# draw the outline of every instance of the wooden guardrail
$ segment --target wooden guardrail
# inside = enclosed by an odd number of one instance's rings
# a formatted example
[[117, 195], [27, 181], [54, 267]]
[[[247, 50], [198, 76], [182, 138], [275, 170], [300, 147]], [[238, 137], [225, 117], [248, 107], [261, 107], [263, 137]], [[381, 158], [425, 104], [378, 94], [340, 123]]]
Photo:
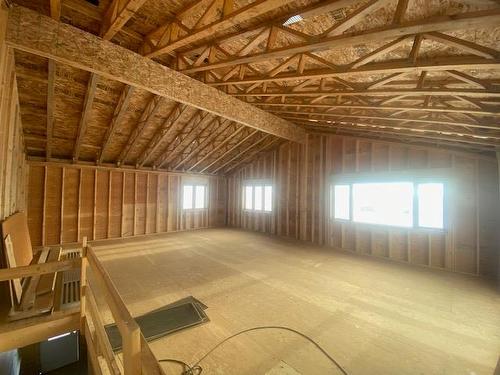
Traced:
[[[98, 374], [109, 373], [115, 375], [122, 374], [126, 375], [147, 374], [161, 375], [165, 374], [150, 349], [142, 334], [138, 325], [130, 314], [108, 274], [96, 256], [94, 250], [84, 241], [82, 253], [81, 282], [81, 333], [85, 335], [89, 357], [94, 370]], [[108, 306], [120, 333], [122, 340], [122, 363], [113, 351], [104, 327], [104, 320], [95, 298], [98, 292], [102, 293], [102, 298]], [[90, 270], [91, 278], [87, 275]]]
[[[79, 323], [80, 332], [86, 340], [88, 354], [95, 374], [132, 375], [166, 375], [151, 351], [138, 326], [126, 307], [115, 286], [93, 250], [84, 238], [82, 253], [82, 257], [69, 260], [57, 261], [5, 269], [0, 269], [0, 281], [7, 281], [19, 278], [30, 277], [81, 268], [80, 293]], [[30, 318], [10, 323], [6, 323], [0, 326], [1, 349], [7, 350], [39, 341], [61, 333], [57, 330], [67, 330], [70, 324], [72, 329], [77, 329], [78, 308], [66, 311], [61, 311], [40, 317]], [[121, 359], [114, 352], [105, 330], [104, 319], [95, 297], [101, 297], [98, 301], [105, 301], [110, 310], [122, 338], [123, 347]], [[20, 341], [18, 336], [20, 332], [29, 336], [31, 331], [36, 330], [39, 324], [43, 325], [43, 332], [33, 333], [33, 341], [28, 337]]]

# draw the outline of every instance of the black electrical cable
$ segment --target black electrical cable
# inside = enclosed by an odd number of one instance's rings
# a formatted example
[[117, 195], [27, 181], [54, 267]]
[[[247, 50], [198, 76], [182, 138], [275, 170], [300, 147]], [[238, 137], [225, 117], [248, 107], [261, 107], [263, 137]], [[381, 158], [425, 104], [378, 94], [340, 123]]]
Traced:
[[170, 362], [178, 364], [183, 366], [184, 370], [182, 374], [185, 375], [200, 375], [202, 370], [200, 366], [196, 366], [192, 367], [190, 365], [183, 361], [175, 359], [165, 358], [167, 359], [162, 359], [158, 361], [161, 362]]
[[183, 365], [188, 369], [184, 371], [182, 375], [197, 375], [201, 374], [202, 370], [201, 366], [198, 365], [213, 352], [222, 345], [233, 338], [245, 333], [252, 331], [271, 329], [284, 330], [289, 331], [298, 335], [304, 338], [315, 346], [319, 350], [341, 371], [343, 375], [348, 375], [347, 371], [325, 350], [315, 341], [311, 338], [305, 334], [301, 332], [291, 328], [283, 326], [259, 326], [240, 331], [228, 337], [220, 342], [212, 348], [195, 363], [194, 365], [190, 366], [182, 361], [177, 360], [167, 359], [160, 360], [160, 362], [165, 361], [178, 363]]

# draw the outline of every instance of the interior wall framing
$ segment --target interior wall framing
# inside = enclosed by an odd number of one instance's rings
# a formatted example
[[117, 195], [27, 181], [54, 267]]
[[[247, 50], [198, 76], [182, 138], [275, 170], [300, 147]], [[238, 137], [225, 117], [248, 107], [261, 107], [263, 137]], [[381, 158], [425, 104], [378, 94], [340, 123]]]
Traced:
[[[223, 177], [207, 176], [198, 176], [186, 174], [111, 168], [81, 165], [70, 165], [54, 162], [38, 162], [28, 161], [30, 172], [28, 187], [29, 195], [27, 211], [31, 240], [34, 246], [61, 244], [81, 242], [84, 236], [91, 240], [131, 237], [140, 235], [225, 226], [225, 181]], [[191, 181], [206, 184], [208, 189], [207, 209], [182, 210], [182, 185]]]
[[[264, 232], [311, 242], [348, 251], [431, 267], [472, 274], [488, 275], [496, 272], [498, 249], [499, 202], [498, 195], [498, 172], [496, 159], [475, 154], [458, 152], [441, 149], [344, 136], [323, 134], [309, 134], [305, 145], [290, 142], [284, 143], [276, 150], [263, 155], [228, 178], [228, 226]], [[448, 224], [445, 231], [404, 229], [336, 221], [331, 219], [329, 209], [330, 205], [329, 188], [333, 177], [344, 173], [359, 174], [391, 171], [426, 172], [447, 171], [450, 181], [447, 193], [448, 209]], [[271, 179], [274, 184], [274, 205], [272, 213], [258, 213], [242, 210], [242, 186], [247, 179]]]
[[4, 9], [2, 2], [0, 12], [0, 122], [0, 220], [19, 210], [23, 210], [25, 206], [25, 181], [27, 168], [26, 167], [23, 138], [16, 78], [15, 73], [15, 66], [13, 50], [7, 47], [4, 42], [3, 37], [5, 33], [8, 12]]

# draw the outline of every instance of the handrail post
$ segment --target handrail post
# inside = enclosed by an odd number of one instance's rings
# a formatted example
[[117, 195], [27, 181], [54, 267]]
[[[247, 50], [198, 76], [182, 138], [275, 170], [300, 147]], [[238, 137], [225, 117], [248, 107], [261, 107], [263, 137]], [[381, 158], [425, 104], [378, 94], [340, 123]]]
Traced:
[[136, 324], [133, 328], [127, 330], [127, 334], [122, 334], [123, 350], [123, 355], [124, 375], [136, 375], [142, 373], [141, 352], [141, 333], [139, 328]]
[[87, 268], [88, 264], [87, 255], [87, 237], [85, 236], [83, 237], [82, 250], [81, 271], [80, 286], [80, 331], [83, 336], [85, 332], [86, 317], [85, 319], [86, 307], [85, 298], [87, 283]]

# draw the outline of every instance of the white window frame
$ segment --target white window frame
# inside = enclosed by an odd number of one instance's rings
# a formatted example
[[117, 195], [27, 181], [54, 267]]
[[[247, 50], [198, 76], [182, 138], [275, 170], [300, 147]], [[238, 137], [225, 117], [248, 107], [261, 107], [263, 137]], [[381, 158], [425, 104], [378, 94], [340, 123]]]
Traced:
[[[332, 177], [329, 191], [330, 209], [329, 217], [331, 221], [338, 222], [350, 223], [361, 226], [373, 226], [391, 228], [403, 228], [409, 230], [427, 231], [445, 233], [449, 227], [448, 217], [449, 218], [448, 200], [450, 180], [450, 171], [447, 169], [436, 168], [432, 173], [427, 170], [419, 170], [397, 173], [393, 173], [389, 172], [385, 173], [347, 174]], [[391, 182], [408, 182], [413, 183], [413, 218], [411, 227], [396, 226], [392, 225], [357, 222], [353, 220], [353, 184], [360, 183], [389, 183]], [[418, 185], [427, 183], [438, 183], [443, 184], [443, 228], [428, 227], [420, 226], [418, 208], [419, 208]], [[336, 185], [349, 185], [349, 219], [345, 219], [335, 218], [335, 195], [334, 193]]]
[[[196, 183], [194, 182], [192, 183], [187, 182], [182, 185], [182, 209], [185, 211], [200, 211], [208, 209], [208, 185], [204, 183]], [[192, 207], [190, 208], [184, 208], [184, 190], [186, 186], [191, 186], [193, 190], [192, 197], [192, 203], [191, 201]], [[204, 207], [202, 208], [196, 208], [196, 195], [197, 187], [203, 187], [204, 189]]]
[[[244, 180], [242, 186], [242, 207], [243, 211], [248, 212], [255, 213], [272, 214], [274, 207], [274, 201], [275, 187], [271, 180]], [[255, 193], [256, 187], [261, 187], [262, 195], [262, 209], [255, 209]], [[271, 187], [271, 206], [270, 210], [266, 210], [265, 197], [266, 187]], [[246, 208], [246, 193], [247, 187], [251, 187], [252, 193], [252, 208]]]

